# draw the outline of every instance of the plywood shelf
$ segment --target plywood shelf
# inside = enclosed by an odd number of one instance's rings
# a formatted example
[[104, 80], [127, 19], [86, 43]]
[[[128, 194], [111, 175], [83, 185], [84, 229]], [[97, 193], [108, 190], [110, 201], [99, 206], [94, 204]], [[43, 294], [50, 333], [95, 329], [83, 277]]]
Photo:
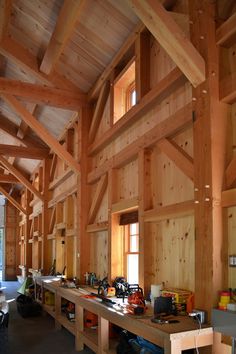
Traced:
[[76, 329], [75, 322], [72, 322], [67, 319], [66, 316], [61, 314], [62, 315], [59, 315], [57, 319], [62, 326], [64, 327], [74, 335], [75, 335]]
[[98, 335], [96, 331], [97, 330], [89, 329], [85, 329], [84, 331], [80, 331], [79, 334], [81, 336], [82, 336], [84, 344], [94, 351], [95, 352], [99, 351], [98, 350]]
[[51, 305], [49, 305], [43, 304], [43, 307], [44, 311], [45, 311], [54, 318], [56, 317], [55, 310], [55, 306]]

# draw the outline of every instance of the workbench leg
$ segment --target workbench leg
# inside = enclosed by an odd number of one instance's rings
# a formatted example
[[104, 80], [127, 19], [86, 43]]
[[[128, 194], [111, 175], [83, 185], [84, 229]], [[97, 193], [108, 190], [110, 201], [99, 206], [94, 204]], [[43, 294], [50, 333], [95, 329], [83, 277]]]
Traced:
[[61, 297], [59, 296], [55, 293], [55, 329], [57, 330], [61, 330], [62, 327], [59, 321], [58, 320], [60, 316], [61, 310]]
[[77, 351], [83, 350], [84, 349], [84, 345], [81, 334], [80, 333], [84, 331], [84, 311], [83, 307], [82, 307], [77, 304], [76, 303], [75, 317], [76, 321], [75, 325], [76, 324], [75, 343], [75, 347]]
[[109, 349], [109, 321], [99, 316], [98, 323], [98, 353], [101, 354], [106, 353]]
[[182, 352], [181, 345], [181, 341], [179, 340], [171, 341], [167, 339], [166, 339], [164, 343], [164, 354], [181, 354]]

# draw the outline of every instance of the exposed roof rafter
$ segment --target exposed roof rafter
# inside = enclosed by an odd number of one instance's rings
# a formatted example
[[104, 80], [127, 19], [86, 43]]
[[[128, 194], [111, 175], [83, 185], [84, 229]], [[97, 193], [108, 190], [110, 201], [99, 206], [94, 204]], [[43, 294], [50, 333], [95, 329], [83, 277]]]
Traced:
[[18, 179], [14, 176], [10, 174], [6, 175], [7, 174], [0, 173], [0, 183], [19, 183]]
[[0, 93], [4, 93], [13, 95], [21, 97], [26, 99], [30, 102], [47, 105], [53, 106], [66, 109], [77, 110], [82, 106], [86, 104], [86, 95], [63, 89], [54, 88], [25, 82], [7, 79], [0, 77]]
[[38, 122], [32, 114], [28, 111], [25, 108], [15, 97], [10, 95], [2, 94], [2, 97], [9, 105], [14, 111], [16, 113], [20, 116], [22, 120], [24, 120], [37, 135], [67, 164], [72, 168], [75, 173], [80, 173], [80, 166], [74, 158], [65, 149], [47, 130], [43, 125]]
[[141, 20], [168, 54], [189, 80], [195, 88], [205, 80], [205, 61], [184, 33], [171, 16], [157, 0], [128, 0], [128, 2], [136, 14]]
[[28, 136], [24, 137], [24, 139], [19, 138], [17, 134], [19, 127], [6, 117], [0, 113], [0, 129], [5, 132], [12, 137], [22, 144], [23, 144], [28, 147], [36, 147], [40, 148], [44, 147], [44, 146], [34, 139]]
[[0, 43], [0, 53], [7, 58], [17, 65], [24, 71], [28, 73], [45, 85], [66, 89], [76, 90], [74, 91], [80, 94], [81, 90], [79, 88], [69, 81], [64, 77], [60, 75], [55, 72], [51, 75], [47, 75], [39, 71], [37, 58], [33, 56], [30, 52], [13, 39], [9, 37], [5, 37]]
[[40, 71], [46, 74], [50, 74], [53, 70], [70, 36], [74, 29], [75, 25], [78, 20], [82, 10], [85, 0], [65, 0], [64, 2], [57, 20], [56, 26], [53, 33], [46, 51], [40, 67]]
[[233, 15], [218, 28], [216, 32], [216, 41], [218, 45], [223, 45], [221, 46], [229, 47], [234, 43], [236, 42], [236, 13], [233, 14]]
[[0, 41], [8, 32], [8, 27], [11, 11], [12, 0], [1, 0], [0, 3]]
[[17, 209], [25, 214], [27, 214], [26, 210], [8, 193], [0, 184], [0, 192], [8, 199], [10, 203], [14, 205]]
[[45, 158], [48, 158], [49, 153], [49, 149], [41, 149], [36, 147], [32, 147], [29, 149], [26, 147], [12, 145], [4, 144], [0, 144], [0, 155], [18, 157], [30, 159], [37, 159], [41, 160]]
[[18, 170], [12, 165], [2, 156], [0, 154], [0, 163], [10, 172], [28, 189], [35, 195], [40, 199], [41, 199], [43, 202], [44, 198], [41, 194]]

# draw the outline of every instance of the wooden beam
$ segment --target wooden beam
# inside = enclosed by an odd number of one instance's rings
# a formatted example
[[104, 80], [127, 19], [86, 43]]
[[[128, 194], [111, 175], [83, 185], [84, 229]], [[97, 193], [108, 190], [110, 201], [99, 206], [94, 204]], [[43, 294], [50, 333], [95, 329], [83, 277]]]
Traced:
[[163, 139], [158, 142], [158, 146], [164, 154], [165, 154], [175, 163], [177, 167], [179, 167], [182, 172], [193, 181], [194, 177], [194, 169], [193, 158], [188, 155], [184, 150], [172, 141], [169, 141], [171, 140], [164, 138], [166, 139]]
[[231, 17], [224, 22], [216, 31], [216, 40], [217, 44], [222, 46], [229, 47], [236, 42], [236, 13], [234, 13]]
[[50, 217], [48, 230], [49, 234], [52, 234], [53, 232], [56, 220], [56, 207], [55, 205], [52, 209], [51, 217]]
[[226, 103], [231, 104], [232, 104], [236, 102], [236, 72], [233, 73], [228, 75], [220, 81], [220, 89], [219, 87], [220, 95], [220, 100]]
[[76, 216], [78, 231], [80, 235], [78, 242], [76, 242], [76, 251], [79, 257], [76, 266], [76, 274], [82, 279], [86, 269], [90, 269], [91, 265], [91, 250], [92, 240], [86, 232], [87, 226], [89, 224], [88, 219], [90, 198], [87, 197], [91, 195], [90, 187], [87, 183], [87, 176], [88, 172], [89, 160], [86, 153], [88, 144], [88, 137], [90, 122], [91, 124], [92, 112], [91, 107], [86, 107], [81, 110], [80, 118], [76, 127], [76, 135], [78, 138], [78, 148], [80, 152], [81, 173], [78, 179], [77, 188]]
[[233, 9], [235, 5], [235, 0], [219, 0], [221, 1], [217, 1], [218, 13], [218, 17], [222, 20], [227, 20], [228, 18], [232, 13]]
[[43, 105], [47, 105], [65, 109], [78, 110], [81, 106], [86, 105], [86, 95], [71, 91], [63, 89], [56, 88], [14, 80], [12, 80], [1, 77], [0, 80], [0, 93], [3, 93], [12, 95], [27, 99], [27, 101]]
[[133, 198], [131, 199], [125, 199], [118, 202], [112, 204], [111, 206], [111, 210], [112, 214], [117, 213], [128, 211], [130, 211], [138, 208], [139, 202], [138, 198]]
[[20, 146], [10, 145], [4, 144], [0, 144], [0, 155], [18, 157], [32, 159], [41, 160], [48, 157], [49, 153], [48, 149], [41, 149], [33, 147], [29, 148]]
[[137, 139], [111, 158], [88, 174], [88, 183], [93, 183], [97, 181], [102, 175], [112, 168], [119, 168], [129, 162], [135, 159], [138, 153], [139, 149], [143, 148], [147, 148], [153, 146], [160, 140], [167, 137], [172, 136], [176, 134], [184, 129], [192, 123], [192, 105], [190, 102], [189, 104], [180, 109], [175, 113], [164, 121], [157, 124], [149, 131]]
[[[21, 119], [21, 122], [17, 132], [17, 136], [21, 139], [25, 139], [24, 138], [29, 131], [30, 130], [28, 125], [23, 121]], [[27, 105], [27, 108], [32, 115], [34, 115], [35, 111], [37, 107], [37, 105], [33, 103], [31, 105]]]
[[236, 179], [236, 157], [235, 155], [229, 164], [227, 168], [225, 173], [226, 179], [226, 188], [230, 188], [235, 181]]
[[21, 121], [20, 125], [17, 132], [17, 137], [21, 139], [24, 139], [25, 136], [29, 130], [29, 128], [27, 124], [23, 121]]
[[20, 172], [4, 158], [5, 157], [0, 156], [0, 162], [5, 168], [9, 170], [9, 172], [13, 175], [28, 189], [41, 200], [43, 201], [44, 199], [40, 192], [33, 187], [33, 186]]
[[186, 201], [170, 205], [163, 206], [161, 207], [157, 207], [151, 210], [147, 211], [144, 212], [144, 221], [147, 222], [159, 222], [163, 220], [176, 218], [180, 218], [185, 216], [194, 215], [194, 200], [188, 200], [190, 201]]
[[18, 210], [25, 214], [27, 214], [25, 209], [11, 196], [10, 195], [1, 185], [0, 188], [0, 193], [1, 193], [8, 199], [11, 204], [15, 206]]
[[151, 36], [149, 31], [144, 31], [142, 32], [141, 32], [136, 40], [135, 45], [135, 52], [136, 56], [135, 61], [135, 84], [136, 98], [136, 102], [139, 102], [141, 98], [145, 96], [150, 90], [150, 36]]
[[236, 206], [236, 188], [234, 188], [232, 189], [223, 191], [222, 194], [222, 199], [221, 203], [222, 207], [226, 208]]
[[55, 197], [49, 201], [48, 206], [50, 208], [54, 206], [56, 204], [63, 201], [70, 195], [77, 193], [77, 184], [74, 184], [68, 189], [59, 194]]
[[65, 77], [60, 75], [54, 71], [51, 75], [47, 75], [39, 71], [38, 64], [38, 59], [35, 57], [26, 49], [13, 39], [9, 37], [5, 37], [0, 43], [0, 54], [1, 54], [18, 66], [24, 71], [31, 75], [42, 83], [49, 86], [53, 86], [59, 88], [73, 90], [76, 92], [81, 93], [80, 89], [75, 85], [69, 81], [65, 79]]
[[2, 94], [3, 99], [7, 102], [14, 111], [20, 116], [22, 120], [24, 120], [37, 135], [67, 164], [77, 173], [80, 172], [80, 167], [76, 160], [72, 157], [56, 139], [48, 132], [46, 128], [36, 120], [34, 116], [31, 115], [17, 99], [10, 95]]
[[[9, 157], [8, 157], [7, 161], [12, 165], [14, 165], [15, 159], [15, 157], [11, 157], [13, 156]], [[10, 172], [6, 169], [5, 168], [4, 174], [8, 175], [9, 173]]]
[[49, 74], [54, 69], [57, 62], [67, 42], [70, 37], [81, 14], [83, 7], [85, 3], [85, 0], [65, 0], [60, 11], [55, 28], [46, 51], [40, 67], [40, 71], [44, 72], [45, 74]]
[[127, 127], [134, 123], [153, 107], [162, 101], [177, 89], [183, 85], [186, 81], [185, 77], [178, 68], [175, 68], [164, 78], [151, 90], [141, 99], [139, 103], [132, 107], [113, 127], [103, 134], [102, 138], [101, 138], [96, 142], [89, 147], [89, 155], [95, 154], [116, 138], [119, 134], [127, 129]]
[[98, 93], [105, 81], [108, 80], [114, 69], [119, 63], [128, 50], [134, 43], [140, 32], [144, 30], [145, 26], [141, 22], [137, 24], [137, 25], [133, 31], [124, 43], [119, 51], [115, 56], [111, 62], [106, 68], [93, 87], [89, 92], [88, 95], [88, 100], [90, 101], [95, 99], [98, 95]]
[[128, 2], [136, 14], [149, 30], [160, 44], [165, 50], [193, 85], [195, 87], [205, 81], [205, 62], [199, 53], [184, 33], [171, 16], [157, 0], [128, 0]]
[[75, 138], [74, 129], [71, 128], [66, 131], [65, 143], [66, 149], [73, 157], [74, 153], [74, 140]]
[[[194, 154], [194, 183], [196, 203], [195, 208], [195, 286], [194, 302], [196, 306], [205, 310], [210, 317], [212, 308], [218, 303], [218, 289], [224, 288], [225, 281], [223, 276], [228, 269], [227, 263], [222, 256], [222, 250], [228, 249], [227, 238], [223, 231], [223, 217], [221, 204], [222, 188], [224, 182], [226, 157], [227, 121], [227, 106], [220, 101], [218, 96], [219, 90], [219, 51], [216, 45], [216, 11], [216, 2], [205, 1], [200, 4], [199, 0], [192, 0], [188, 2], [189, 8], [189, 13], [192, 23], [190, 27], [191, 33], [191, 40], [195, 47], [201, 51], [207, 64], [207, 80], [202, 85], [192, 92], [194, 117], [193, 132]], [[205, 36], [203, 41], [201, 37], [202, 33]]]
[[19, 183], [18, 179], [16, 178], [14, 177], [16, 176], [10, 175], [8, 173], [8, 175], [0, 173], [0, 183]]
[[53, 190], [54, 189], [60, 185], [66, 180], [73, 174], [73, 172], [69, 167], [65, 172], [60, 175], [51, 182], [50, 182], [49, 186], [49, 190]]
[[55, 154], [53, 154], [53, 156], [50, 168], [50, 181], [52, 182], [54, 179], [55, 174], [57, 165], [57, 155]]
[[99, 222], [101, 223], [96, 223], [88, 225], [86, 229], [87, 232], [89, 233], [93, 233], [97, 232], [106, 231], [108, 230], [108, 222]]
[[101, 177], [99, 181], [90, 207], [88, 219], [90, 225], [91, 224], [93, 223], [100, 205], [106, 189], [107, 188], [108, 178], [107, 173], [102, 176]]
[[99, 126], [104, 110], [109, 94], [110, 90], [110, 83], [109, 81], [105, 81], [103, 85], [98, 98], [92, 120], [89, 132], [89, 143], [92, 143], [94, 139]]
[[11, 0], [1, 0], [0, 3], [0, 42], [2, 38], [8, 34], [8, 27], [10, 19], [12, 2]]
[[28, 136], [27, 136], [23, 139], [19, 138], [17, 135], [18, 129], [19, 127], [6, 117], [4, 116], [0, 113], [0, 129], [5, 132], [9, 135], [14, 138], [19, 142], [30, 148], [31, 147], [43, 147], [43, 144], [39, 144], [39, 142], [35, 140], [35, 139]]

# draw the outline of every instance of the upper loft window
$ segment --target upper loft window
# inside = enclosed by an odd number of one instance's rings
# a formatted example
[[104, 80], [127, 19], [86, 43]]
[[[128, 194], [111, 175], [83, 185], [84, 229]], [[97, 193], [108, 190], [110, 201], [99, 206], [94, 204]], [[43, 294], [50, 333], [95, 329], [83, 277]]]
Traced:
[[114, 82], [114, 107], [113, 123], [116, 123], [130, 108], [136, 104], [136, 99], [135, 76], [135, 62], [136, 61], [132, 60], [117, 77]]

